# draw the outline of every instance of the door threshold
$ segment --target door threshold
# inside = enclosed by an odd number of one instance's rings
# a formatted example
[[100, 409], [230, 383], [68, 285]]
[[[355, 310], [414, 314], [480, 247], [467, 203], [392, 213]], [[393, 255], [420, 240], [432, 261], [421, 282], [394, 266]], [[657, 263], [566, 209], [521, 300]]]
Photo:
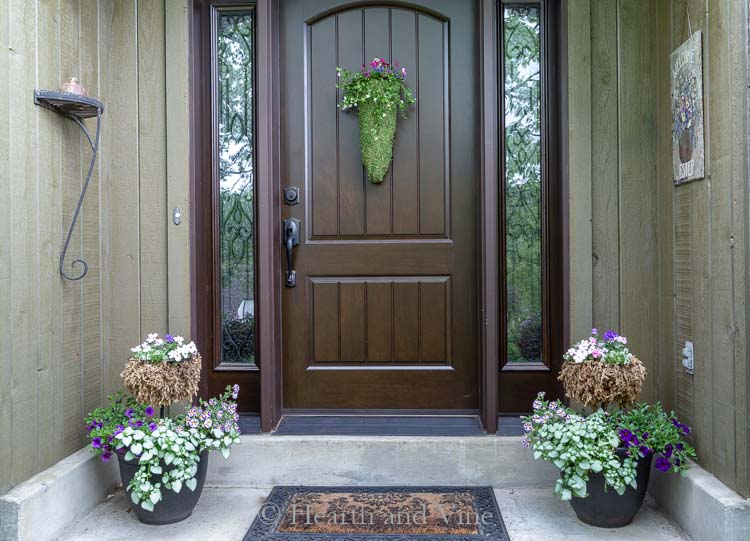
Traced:
[[305, 435], [334, 436], [478, 436], [486, 434], [478, 415], [366, 415], [336, 415], [332, 414], [324, 415], [306, 414], [302, 415], [283, 415], [274, 435], [290, 435], [301, 436]]
[[302, 417], [306, 416], [327, 417], [477, 417], [480, 411], [471, 409], [463, 410], [419, 409], [310, 409], [285, 408], [282, 412], [282, 416], [289, 416]]

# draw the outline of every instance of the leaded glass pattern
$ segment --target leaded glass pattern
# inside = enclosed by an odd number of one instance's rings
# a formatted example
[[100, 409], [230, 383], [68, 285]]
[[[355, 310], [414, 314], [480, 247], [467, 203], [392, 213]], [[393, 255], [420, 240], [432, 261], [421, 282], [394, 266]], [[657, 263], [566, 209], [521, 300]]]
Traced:
[[538, 5], [504, 6], [503, 15], [504, 89], [504, 172], [506, 242], [505, 261], [507, 297], [507, 342], [508, 362], [542, 362], [542, 176], [541, 145], [542, 113], [541, 90], [541, 55], [540, 9]]
[[254, 238], [255, 216], [254, 206], [255, 192], [254, 115], [254, 19], [252, 9], [242, 11], [218, 11], [216, 47], [218, 102], [218, 172], [220, 215], [219, 233], [221, 296], [222, 363], [255, 364], [255, 261]]

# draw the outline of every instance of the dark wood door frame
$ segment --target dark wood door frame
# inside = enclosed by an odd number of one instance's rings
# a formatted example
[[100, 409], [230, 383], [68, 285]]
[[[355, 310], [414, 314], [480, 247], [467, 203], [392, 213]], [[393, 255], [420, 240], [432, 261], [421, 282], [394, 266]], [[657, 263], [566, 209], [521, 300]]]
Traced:
[[480, 347], [480, 417], [488, 435], [497, 432], [499, 351], [499, 286], [500, 282], [499, 253], [499, 205], [498, 84], [498, 0], [481, 0], [478, 25], [479, 30], [480, 88], [480, 156], [479, 247], [480, 261], [479, 270], [480, 320], [479, 325]]
[[213, 201], [212, 190], [213, 132], [211, 83], [208, 76], [211, 59], [210, 6], [234, 5], [243, 6], [254, 5], [257, 28], [256, 41], [256, 150], [257, 166], [256, 189], [256, 252], [257, 256], [256, 339], [256, 352], [262, 368], [244, 374], [243, 379], [250, 388], [240, 391], [246, 408], [260, 410], [262, 431], [272, 431], [280, 419], [281, 405], [281, 368], [280, 271], [280, 218], [278, 140], [278, 54], [278, 2], [274, 0], [241, 1], [233, 0], [191, 0], [189, 5], [190, 105], [190, 174], [191, 298], [191, 333], [199, 348], [214, 350], [204, 357], [205, 363], [199, 392], [205, 397], [208, 392], [208, 375], [211, 359], [216, 357], [216, 331], [211, 314], [215, 313], [214, 266], [208, 263], [213, 258], [214, 248], [211, 241], [215, 218], [212, 208], [205, 201]]
[[[261, 429], [265, 432], [273, 431], [282, 415], [281, 293], [282, 289], [279, 154], [279, 0], [257, 0], [257, 98], [257, 193], [258, 353], [262, 366], [260, 370], [260, 403]], [[498, 0], [479, 0], [478, 40], [480, 69], [478, 75], [480, 102], [480, 195], [478, 203], [479, 260], [480, 382], [480, 416], [487, 433], [494, 434], [497, 428], [498, 380], [500, 351], [499, 320], [500, 316], [499, 161], [498, 104]], [[205, 88], [201, 76], [205, 59], [201, 54], [206, 44], [201, 15], [202, 0], [191, 0], [189, 24], [190, 84], [190, 176], [191, 285], [192, 333], [197, 340], [205, 333], [207, 297], [201, 288], [207, 278], [200, 263], [208, 254], [197, 249], [197, 239], [210, 216], [199, 190], [210, 165], [207, 161], [206, 134], [210, 125], [210, 108], [206, 103]], [[567, 0], [560, 0], [560, 68], [558, 78], [560, 95], [561, 199], [566, 202], [568, 191], [567, 166], [567, 143], [566, 14]], [[567, 344], [569, 335], [568, 292], [568, 224], [567, 205], [562, 203], [562, 262], [563, 340]], [[200, 392], [205, 396], [207, 389], [205, 370]], [[377, 4], [399, 4], [384, 0]]]

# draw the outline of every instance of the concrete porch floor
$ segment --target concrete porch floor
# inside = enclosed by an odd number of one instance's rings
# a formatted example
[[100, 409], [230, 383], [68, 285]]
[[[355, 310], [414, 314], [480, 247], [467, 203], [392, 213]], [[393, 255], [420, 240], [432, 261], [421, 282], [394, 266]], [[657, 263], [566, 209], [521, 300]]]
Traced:
[[[132, 512], [128, 512], [128, 506], [125, 494], [120, 489], [74, 524], [65, 529], [58, 538], [62, 541], [139, 540], [178, 540], [183, 541], [202, 540], [241, 540], [268, 494], [269, 489], [221, 487], [207, 487], [192, 516], [179, 524], [158, 527], [141, 524]], [[578, 521], [568, 503], [559, 501], [552, 493], [550, 488], [532, 488], [510, 489], [495, 489], [495, 494], [504, 520], [512, 541], [622, 540], [641, 539], [652, 541], [667, 541], [688, 540], [689, 538], [656, 507], [652, 500], [648, 499], [632, 524], [624, 528], [613, 530], [590, 527]]]

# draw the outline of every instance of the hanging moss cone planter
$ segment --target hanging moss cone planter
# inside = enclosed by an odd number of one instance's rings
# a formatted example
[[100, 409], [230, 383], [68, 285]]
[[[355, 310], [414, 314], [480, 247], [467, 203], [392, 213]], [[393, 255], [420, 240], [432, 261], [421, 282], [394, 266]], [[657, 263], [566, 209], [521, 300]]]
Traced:
[[397, 121], [396, 106], [388, 106], [384, 112], [374, 104], [370, 102], [364, 102], [359, 105], [359, 119], [360, 143], [362, 162], [367, 172], [369, 181], [375, 184], [382, 183], [392, 160]]
[[361, 72], [353, 73], [341, 68], [336, 68], [341, 82], [336, 86], [344, 91], [340, 107], [344, 110], [357, 109], [359, 116], [360, 146], [362, 162], [367, 172], [369, 181], [374, 184], [382, 183], [392, 161], [398, 110], [405, 117], [406, 105], [416, 102], [410, 89], [405, 85], [406, 69], [391, 65], [381, 58], [376, 58], [367, 66], [363, 64]]

